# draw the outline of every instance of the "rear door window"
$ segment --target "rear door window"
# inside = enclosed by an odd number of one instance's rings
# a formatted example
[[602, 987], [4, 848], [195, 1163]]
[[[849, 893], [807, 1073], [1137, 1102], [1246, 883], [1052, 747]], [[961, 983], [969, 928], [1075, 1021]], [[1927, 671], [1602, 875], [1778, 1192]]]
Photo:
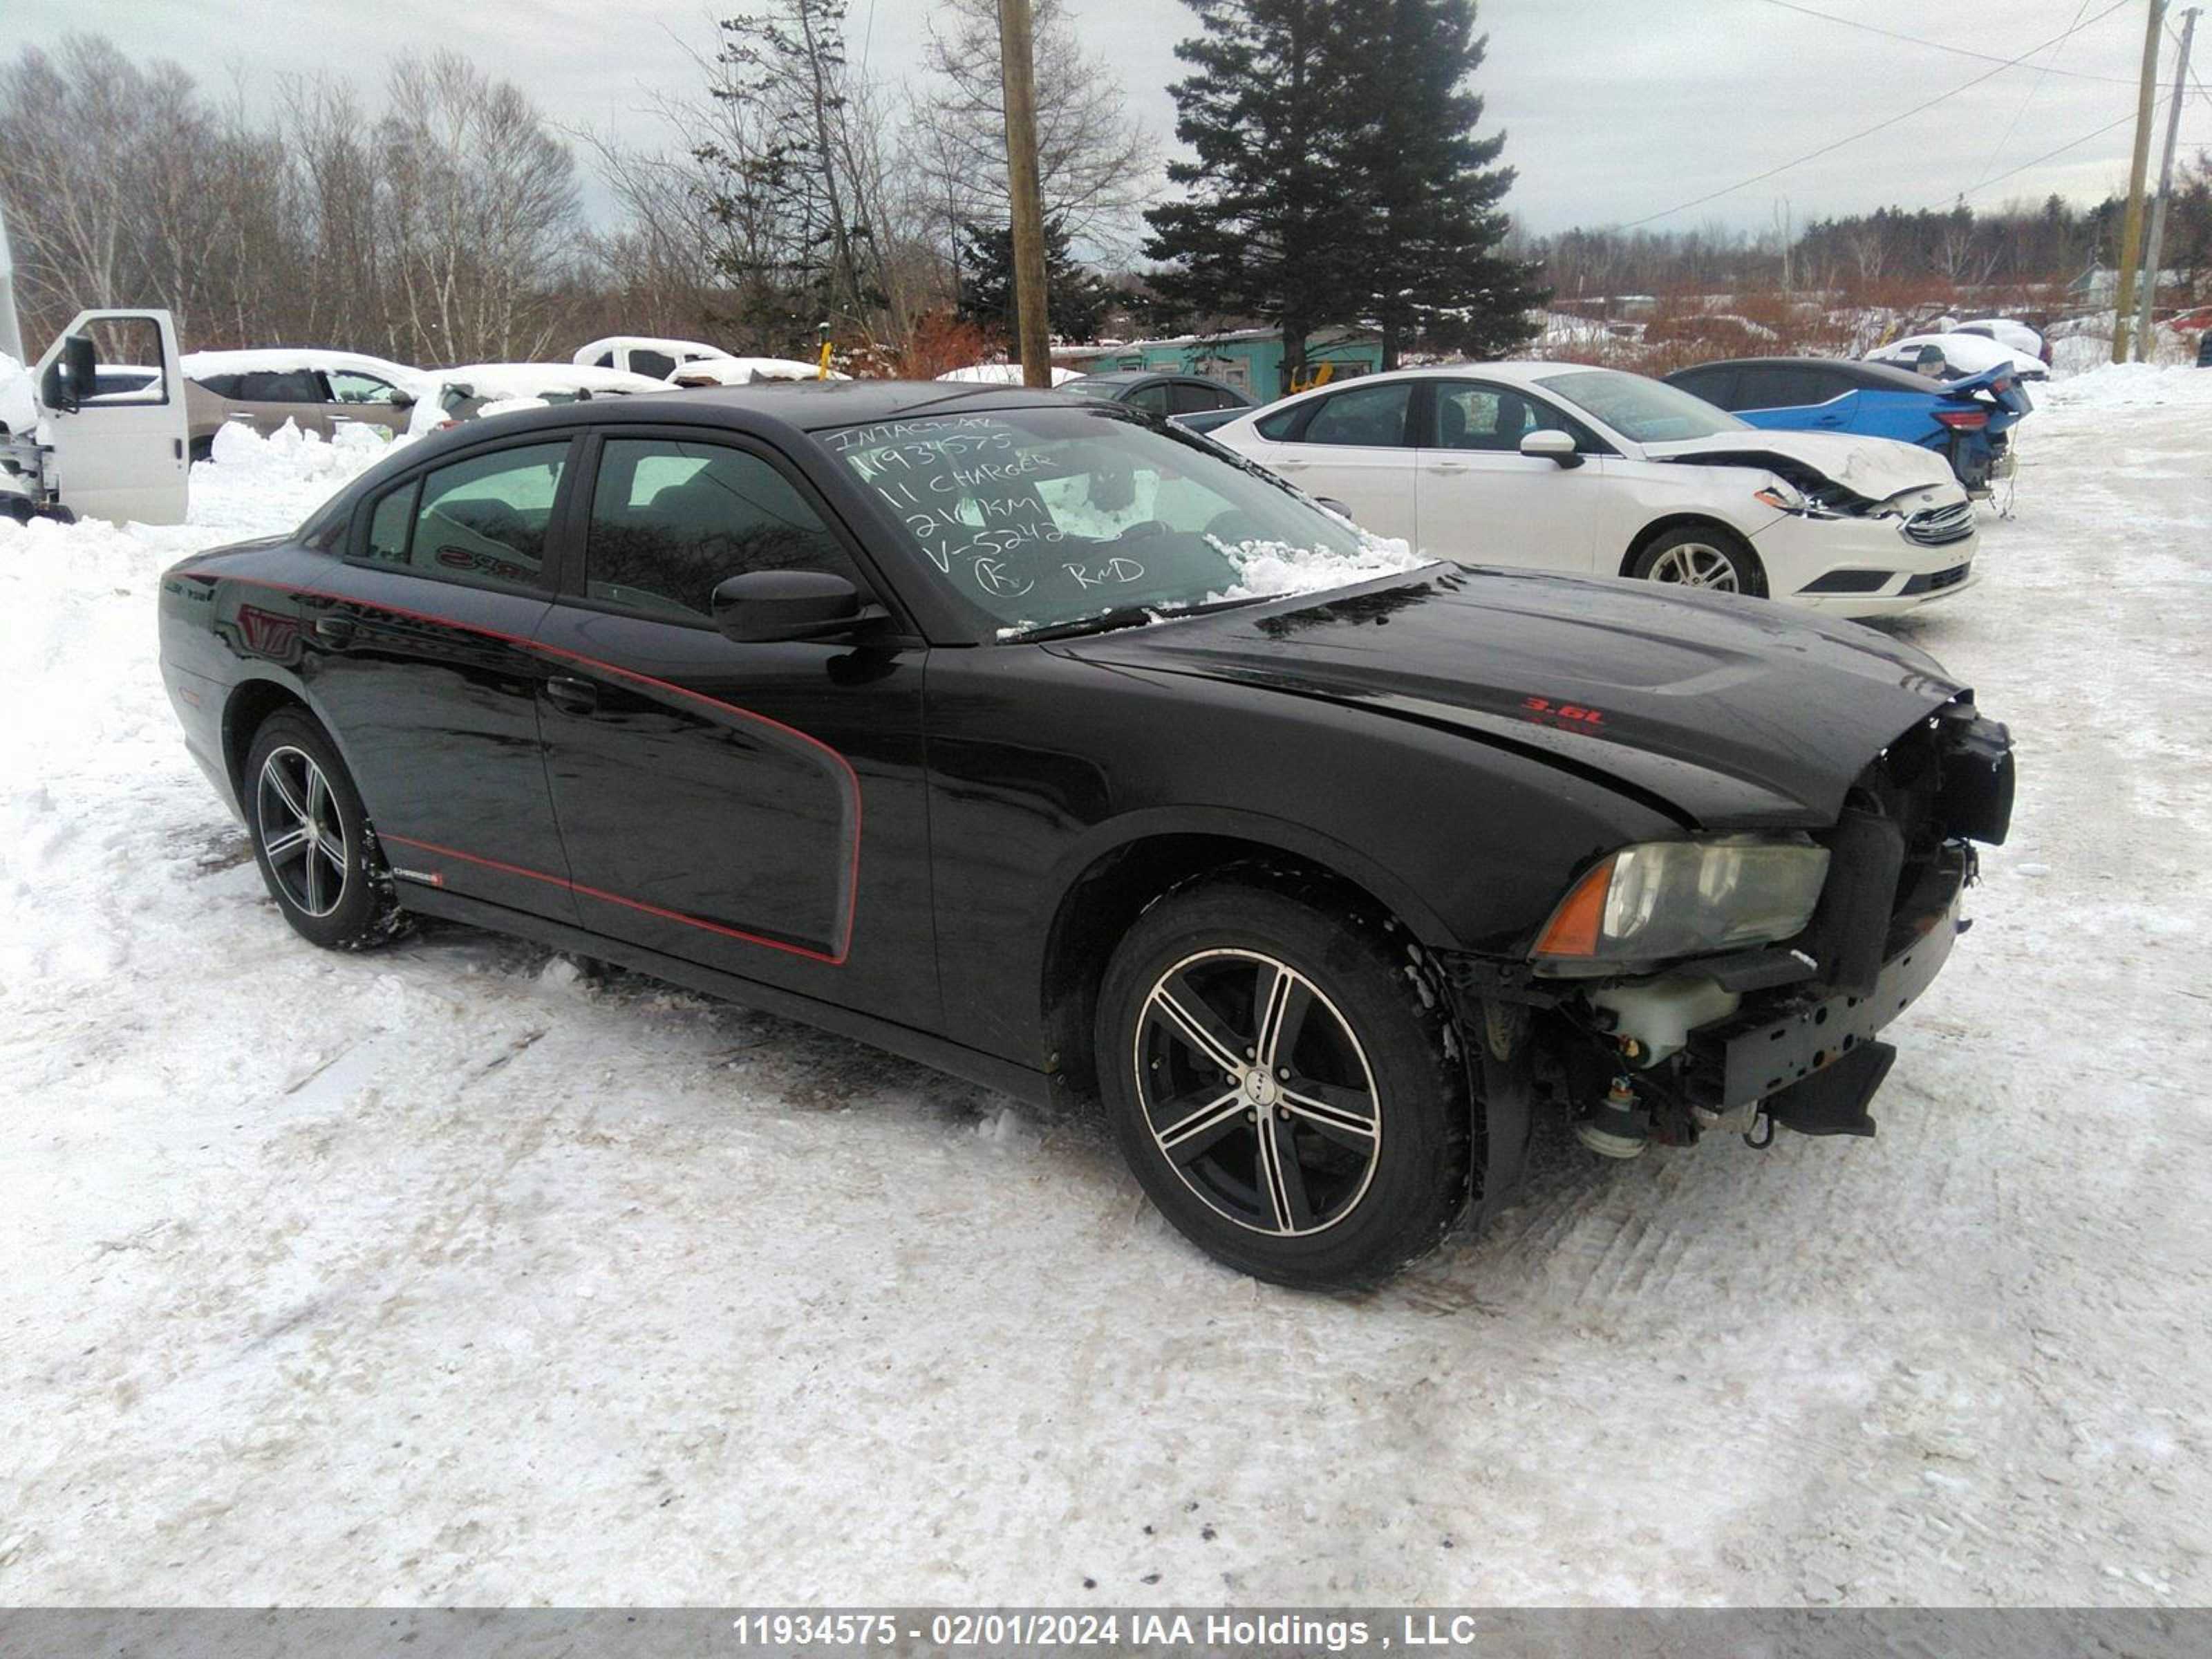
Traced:
[[403, 483], [377, 501], [370, 514], [362, 555], [366, 562], [402, 568], [441, 580], [491, 588], [543, 588], [548, 533], [571, 445], [565, 441], [503, 449], [465, 459]]
[[1399, 381], [1348, 390], [1322, 399], [1297, 441], [1310, 444], [1367, 447], [1404, 447], [1412, 382]]
[[1734, 410], [1743, 406], [1737, 395], [1739, 372], [1733, 368], [1712, 368], [1684, 372], [1670, 378], [1679, 387], [1723, 410]]
[[286, 372], [249, 372], [240, 375], [239, 398], [242, 401], [286, 404], [319, 404], [326, 400], [321, 377], [313, 370], [302, 369]]
[[1768, 364], [1743, 368], [1736, 407], [1755, 409], [1779, 409], [1814, 406], [1828, 401], [1850, 389], [1840, 375], [1813, 365]]
[[674, 372], [678, 363], [673, 356], [656, 349], [634, 347], [629, 353], [629, 365], [631, 371], [663, 380]]

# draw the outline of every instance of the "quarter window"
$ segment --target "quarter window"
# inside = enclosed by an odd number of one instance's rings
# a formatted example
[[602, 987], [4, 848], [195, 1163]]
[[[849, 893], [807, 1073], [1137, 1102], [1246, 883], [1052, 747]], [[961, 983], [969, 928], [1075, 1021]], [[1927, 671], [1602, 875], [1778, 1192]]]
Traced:
[[1403, 447], [1406, 419], [1412, 387], [1410, 381], [1396, 381], [1341, 392], [1324, 399], [1308, 422], [1302, 441], [1310, 444], [1372, 447]]
[[603, 445], [586, 545], [586, 592], [593, 599], [690, 623], [712, 621], [712, 592], [726, 578], [755, 570], [802, 569], [839, 574], [864, 589], [867, 585], [817, 513], [784, 475], [761, 457], [727, 446], [672, 440], [610, 440]]
[[542, 586], [548, 530], [569, 447], [565, 441], [495, 451], [437, 469], [380, 498], [372, 513], [363, 555], [376, 563], [404, 566], [419, 574], [476, 586]]

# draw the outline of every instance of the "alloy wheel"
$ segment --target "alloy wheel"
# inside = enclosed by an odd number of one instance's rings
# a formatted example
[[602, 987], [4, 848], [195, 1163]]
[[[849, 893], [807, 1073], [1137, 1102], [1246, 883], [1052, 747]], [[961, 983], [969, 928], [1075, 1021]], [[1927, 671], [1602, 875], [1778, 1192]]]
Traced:
[[1732, 561], [1719, 550], [1707, 544], [1686, 541], [1666, 549], [1655, 559], [1647, 574], [1650, 580], [1731, 593], [1740, 591], [1737, 572]]
[[316, 762], [299, 748], [283, 746], [270, 751], [257, 781], [256, 819], [268, 866], [288, 900], [308, 918], [322, 918], [335, 910], [343, 897], [350, 850], [346, 830], [327, 779]]
[[1373, 1177], [1382, 1148], [1382, 1115], [1372, 1069], [1351, 1024], [1314, 982], [1274, 957], [1254, 951], [1218, 948], [1186, 957], [1159, 975], [1145, 1000], [1135, 1033], [1133, 1058], [1138, 1097], [1158, 1150], [1192, 1192], [1216, 1212], [1240, 1226], [1279, 1237], [1318, 1233], [1356, 1209]]

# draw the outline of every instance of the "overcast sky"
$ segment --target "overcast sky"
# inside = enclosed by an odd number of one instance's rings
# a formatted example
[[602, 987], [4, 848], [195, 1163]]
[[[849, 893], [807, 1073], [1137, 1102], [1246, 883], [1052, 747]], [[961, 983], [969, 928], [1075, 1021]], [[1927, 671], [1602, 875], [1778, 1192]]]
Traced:
[[[1491, 45], [1478, 85], [1487, 99], [1486, 131], [1503, 124], [1519, 181], [1509, 204], [1534, 230], [1634, 222], [1738, 183], [1997, 70], [1985, 81], [1884, 131], [1656, 223], [1766, 227], [1785, 198], [1796, 222], [1889, 204], [1943, 208], [1965, 192], [1978, 205], [2057, 191], [2088, 199], [2124, 185], [2146, 0], [2060, 0], [1931, 7], [1923, 0], [1803, 0], [1803, 6], [1957, 49], [1907, 44], [1765, 0], [1482, 0], [1479, 16]], [[173, 58], [219, 93], [239, 83], [250, 104], [265, 101], [279, 74], [321, 69], [373, 84], [392, 52], [451, 45], [522, 85], [555, 118], [645, 142], [656, 137], [651, 94], [696, 82], [690, 52], [712, 48], [714, 9], [692, 0], [0, 0], [9, 43], [50, 43], [73, 29], [104, 30], [135, 56]], [[1175, 41], [1194, 30], [1181, 0], [1067, 0], [1085, 43], [1114, 64], [1139, 115], [1171, 133]], [[876, 76], [898, 81], [915, 66], [933, 0], [848, 0], [851, 51]], [[2193, 92], [2184, 108], [2182, 142], [2212, 145], [2212, 98]], [[1966, 53], [2011, 59], [2064, 33], [2081, 18], [2073, 39], [2013, 70]], [[1996, 177], [2118, 120], [2123, 125], [2009, 177]], [[2208, 27], [2197, 79], [2212, 83], [2212, 27]]]

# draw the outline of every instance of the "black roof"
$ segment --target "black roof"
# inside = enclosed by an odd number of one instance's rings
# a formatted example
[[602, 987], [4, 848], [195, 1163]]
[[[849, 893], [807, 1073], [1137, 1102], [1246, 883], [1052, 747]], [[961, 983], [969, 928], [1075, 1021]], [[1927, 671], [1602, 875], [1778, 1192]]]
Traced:
[[1816, 368], [1842, 372], [1859, 385], [1926, 391], [1934, 384], [1924, 376], [1890, 365], [1853, 359], [1802, 356], [1768, 356], [1736, 358], [1688, 365], [1665, 378], [1671, 380], [1678, 374], [1714, 369], [1755, 367]]
[[641, 393], [594, 402], [593, 417], [604, 418], [613, 409], [647, 410], [674, 399], [692, 406], [703, 403], [759, 413], [805, 430], [891, 420], [929, 410], [933, 412], [965, 408], [1065, 407], [1076, 400], [1052, 392], [1007, 384], [850, 380], [757, 382], [744, 386], [672, 388], [669, 393]]

